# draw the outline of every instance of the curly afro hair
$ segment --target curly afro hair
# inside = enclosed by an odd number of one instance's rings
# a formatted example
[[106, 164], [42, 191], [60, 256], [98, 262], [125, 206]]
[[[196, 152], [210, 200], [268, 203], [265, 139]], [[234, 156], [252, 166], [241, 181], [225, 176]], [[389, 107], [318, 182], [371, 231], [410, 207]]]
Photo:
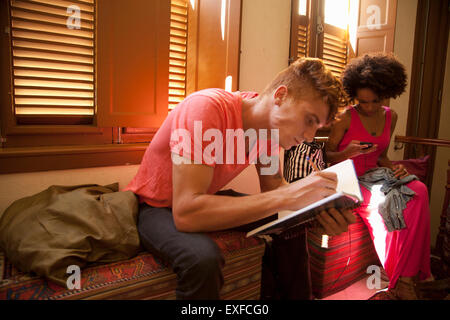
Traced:
[[405, 90], [407, 82], [407, 77], [405, 67], [397, 59], [393, 54], [377, 53], [373, 54], [367, 54], [351, 61], [347, 66], [342, 76], [342, 82], [344, 89], [352, 100], [356, 97], [358, 89], [367, 88], [373, 90], [376, 95], [381, 99], [395, 98], [401, 95]]

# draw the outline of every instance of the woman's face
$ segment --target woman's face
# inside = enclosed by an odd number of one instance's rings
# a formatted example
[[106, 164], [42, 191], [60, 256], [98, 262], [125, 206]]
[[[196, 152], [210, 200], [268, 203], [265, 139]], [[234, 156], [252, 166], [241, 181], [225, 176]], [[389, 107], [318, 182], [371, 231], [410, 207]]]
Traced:
[[381, 109], [382, 105], [382, 101], [371, 89], [365, 88], [361, 88], [363, 89], [358, 89], [357, 92], [356, 99], [358, 100], [359, 104], [359, 110], [362, 114], [370, 117], [376, 115], [379, 110]]

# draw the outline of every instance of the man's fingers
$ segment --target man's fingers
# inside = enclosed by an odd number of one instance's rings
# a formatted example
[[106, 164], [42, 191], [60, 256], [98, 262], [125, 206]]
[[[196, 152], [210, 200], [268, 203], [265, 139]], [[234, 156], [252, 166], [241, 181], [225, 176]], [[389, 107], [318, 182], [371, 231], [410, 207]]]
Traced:
[[322, 215], [317, 215], [316, 219], [317, 219], [318, 223], [319, 222], [323, 229], [323, 233], [328, 235], [331, 236], [335, 235], [333, 230], [330, 228], [329, 224], [325, 219], [320, 216]]
[[332, 208], [328, 210], [328, 214], [336, 221], [338, 229], [343, 231], [344, 232], [348, 230], [348, 223], [340, 211], [339, 211], [334, 208]]
[[317, 219], [324, 229], [326, 234], [331, 236], [340, 234], [348, 230], [348, 225], [353, 223], [356, 221], [356, 217], [353, 215], [352, 210], [348, 209], [343, 209], [341, 212], [334, 208], [332, 208], [327, 211], [322, 211], [317, 217]]
[[354, 214], [352, 209], [342, 209], [341, 212], [344, 217], [348, 223], [348, 224], [352, 224], [356, 222], [356, 218], [355, 214]]
[[[334, 217], [332, 217], [327, 211], [323, 211], [318, 215], [318, 219], [324, 228], [327, 234], [332, 236], [337, 235], [341, 233], [346, 230], [341, 230], [341, 228], [340, 223], [337, 222]], [[341, 224], [343, 220], [342, 218], [341, 222]]]
[[314, 173], [315, 177], [317, 180], [316, 185], [318, 186], [336, 190], [337, 184], [337, 177], [336, 173], [330, 172], [324, 172], [320, 171]]

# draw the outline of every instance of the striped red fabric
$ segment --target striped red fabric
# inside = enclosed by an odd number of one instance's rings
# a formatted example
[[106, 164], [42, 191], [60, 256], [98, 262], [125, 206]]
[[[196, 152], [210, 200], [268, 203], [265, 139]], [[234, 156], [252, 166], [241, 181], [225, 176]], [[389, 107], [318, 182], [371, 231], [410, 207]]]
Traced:
[[[38, 276], [22, 272], [9, 263], [4, 254], [0, 251], [0, 300], [8, 300], [77, 299], [175, 299], [176, 275], [166, 266], [148, 252], [142, 252], [138, 255], [130, 259], [114, 263], [99, 265], [94, 265], [81, 270], [81, 288], [70, 290]], [[232, 300], [259, 299], [262, 261], [265, 245], [263, 240], [255, 237], [247, 238], [244, 232], [230, 231], [223, 231], [209, 234], [222, 251], [225, 259], [225, 266], [223, 270], [224, 280], [224, 285], [221, 292], [221, 299]]]
[[371, 265], [380, 265], [380, 263], [371, 239], [369, 232], [361, 218], [357, 215], [357, 222], [349, 226], [349, 231], [337, 236], [329, 237], [328, 244], [328, 248], [322, 248], [322, 236], [314, 233], [313, 229], [308, 231], [308, 247], [310, 255], [310, 260], [312, 289], [314, 296], [318, 299], [322, 299], [346, 288], [367, 275], [367, 267]]

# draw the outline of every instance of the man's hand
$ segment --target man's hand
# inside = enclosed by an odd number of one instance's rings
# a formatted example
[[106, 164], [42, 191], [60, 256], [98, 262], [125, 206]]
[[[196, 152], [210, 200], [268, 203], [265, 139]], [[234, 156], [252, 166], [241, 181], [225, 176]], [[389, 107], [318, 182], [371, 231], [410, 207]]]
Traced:
[[[335, 193], [337, 184], [337, 177], [335, 173], [318, 171], [320, 172], [313, 172], [312, 174], [305, 178], [290, 184], [284, 187], [287, 193], [292, 192], [292, 194], [288, 197], [294, 200], [294, 202], [289, 210], [296, 210], [318, 201]], [[351, 209], [344, 209], [340, 210], [333, 208], [321, 212], [317, 217], [320, 227], [318, 231], [331, 236], [340, 234], [348, 230], [348, 225], [353, 223], [357, 220]]]
[[356, 218], [351, 209], [345, 209], [339, 210], [332, 208], [322, 212], [317, 216], [317, 220], [320, 224], [319, 233], [326, 234], [330, 236], [335, 236], [347, 231], [348, 229], [348, 225], [356, 222]]
[[332, 172], [327, 172], [320, 171], [311, 173], [309, 176], [279, 188], [285, 200], [283, 202], [285, 206], [282, 210], [296, 211], [331, 195], [336, 192], [337, 180], [337, 175]]

